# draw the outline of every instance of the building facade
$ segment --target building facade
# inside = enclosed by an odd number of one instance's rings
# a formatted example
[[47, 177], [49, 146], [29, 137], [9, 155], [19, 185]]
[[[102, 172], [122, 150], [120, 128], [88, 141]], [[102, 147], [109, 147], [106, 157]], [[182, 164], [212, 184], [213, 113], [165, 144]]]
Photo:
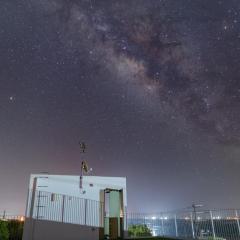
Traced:
[[[81, 180], [79, 176], [53, 175], [38, 174], [36, 175], [32, 174], [30, 178], [28, 200], [26, 210], [26, 221], [24, 231], [24, 240], [41, 239], [51, 239], [55, 238], [60, 240], [81, 239], [87, 240], [102, 239], [105, 237], [110, 237], [110, 239], [116, 239], [123, 236], [126, 225], [126, 221], [124, 221], [125, 212], [127, 204], [126, 178], [118, 177], [83, 176]], [[64, 234], [60, 233], [64, 230]]]

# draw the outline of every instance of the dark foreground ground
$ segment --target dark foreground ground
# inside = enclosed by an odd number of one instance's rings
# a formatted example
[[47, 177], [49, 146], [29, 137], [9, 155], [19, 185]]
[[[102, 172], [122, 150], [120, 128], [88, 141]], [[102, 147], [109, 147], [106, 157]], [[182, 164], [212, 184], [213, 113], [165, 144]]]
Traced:
[[139, 237], [135, 238], [131, 237], [133, 238], [128, 238], [124, 240], [151, 240], [149, 239], [156, 240], [176, 240], [176, 238], [172, 238], [158, 237]]

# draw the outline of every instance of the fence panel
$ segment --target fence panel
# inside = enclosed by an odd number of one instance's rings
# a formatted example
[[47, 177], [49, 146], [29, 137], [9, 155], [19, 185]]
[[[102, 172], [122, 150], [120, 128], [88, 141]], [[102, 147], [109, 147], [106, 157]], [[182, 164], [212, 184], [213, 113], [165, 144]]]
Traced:
[[[91, 226], [99, 227], [103, 227], [103, 203], [98, 201], [92, 200], [71, 196], [47, 192], [37, 191], [35, 195], [35, 199], [33, 202], [33, 206], [31, 206], [32, 210], [32, 218], [40, 220], [44, 220], [60, 222]], [[31, 212], [30, 210], [26, 212]]]
[[225, 238], [229, 239], [230, 240], [239, 239], [240, 235], [239, 227], [238, 222], [239, 224], [238, 211], [239, 210], [216, 210], [211, 212], [213, 212], [213, 222], [215, 227], [215, 231], [216, 237]]
[[135, 233], [141, 236], [145, 236], [149, 235], [147, 230], [146, 233], [142, 232], [140, 226], [146, 226], [151, 232], [152, 236], [158, 236], [173, 237], [189, 239], [214, 240], [240, 240], [240, 214], [239, 210], [206, 210], [202, 211], [190, 211], [163, 213], [153, 215], [149, 214], [145, 214], [127, 213], [126, 217], [127, 225], [130, 229], [139, 227], [141, 233]]
[[192, 214], [188, 212], [181, 212], [183, 213], [178, 213], [176, 214], [176, 218], [178, 230], [178, 236], [180, 236], [186, 238], [194, 238], [193, 223]]

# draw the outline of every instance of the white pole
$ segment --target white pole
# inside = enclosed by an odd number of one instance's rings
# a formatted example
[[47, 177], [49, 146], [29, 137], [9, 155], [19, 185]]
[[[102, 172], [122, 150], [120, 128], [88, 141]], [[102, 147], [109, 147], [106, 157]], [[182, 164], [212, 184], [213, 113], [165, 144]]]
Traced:
[[213, 218], [212, 211], [210, 211], [211, 222], [212, 226], [213, 236], [214, 240], [216, 238], [214, 225]]
[[191, 221], [192, 233], [193, 238], [195, 238], [195, 234], [193, 221], [192, 211], [190, 217], [191, 217]]
[[239, 219], [238, 212], [239, 211], [235, 210], [236, 219], [238, 228], [239, 236], [240, 234], [240, 226]]
[[176, 237], [178, 237], [178, 230], [177, 221], [177, 217], [175, 213], [175, 225]]
[[162, 220], [161, 218], [162, 222], [161, 220], [162, 226], [162, 236], [164, 236], [164, 228], [163, 215], [162, 216]]

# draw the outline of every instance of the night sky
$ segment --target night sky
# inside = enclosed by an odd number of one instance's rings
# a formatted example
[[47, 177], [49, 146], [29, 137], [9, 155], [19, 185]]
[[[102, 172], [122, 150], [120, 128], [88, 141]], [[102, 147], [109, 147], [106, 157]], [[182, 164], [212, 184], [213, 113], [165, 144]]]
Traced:
[[24, 213], [28, 182], [30, 173], [48, 172], [54, 174], [70, 174], [79, 175], [81, 162], [79, 141], [85, 141], [88, 145], [86, 158], [95, 175], [127, 176], [129, 211], [157, 212], [188, 207], [194, 202], [204, 204], [205, 208], [232, 207], [239, 207], [240, 199], [240, 10], [240, 0], [90, 0], [0, 0], [0, 212], [5, 209], [12, 213]]

